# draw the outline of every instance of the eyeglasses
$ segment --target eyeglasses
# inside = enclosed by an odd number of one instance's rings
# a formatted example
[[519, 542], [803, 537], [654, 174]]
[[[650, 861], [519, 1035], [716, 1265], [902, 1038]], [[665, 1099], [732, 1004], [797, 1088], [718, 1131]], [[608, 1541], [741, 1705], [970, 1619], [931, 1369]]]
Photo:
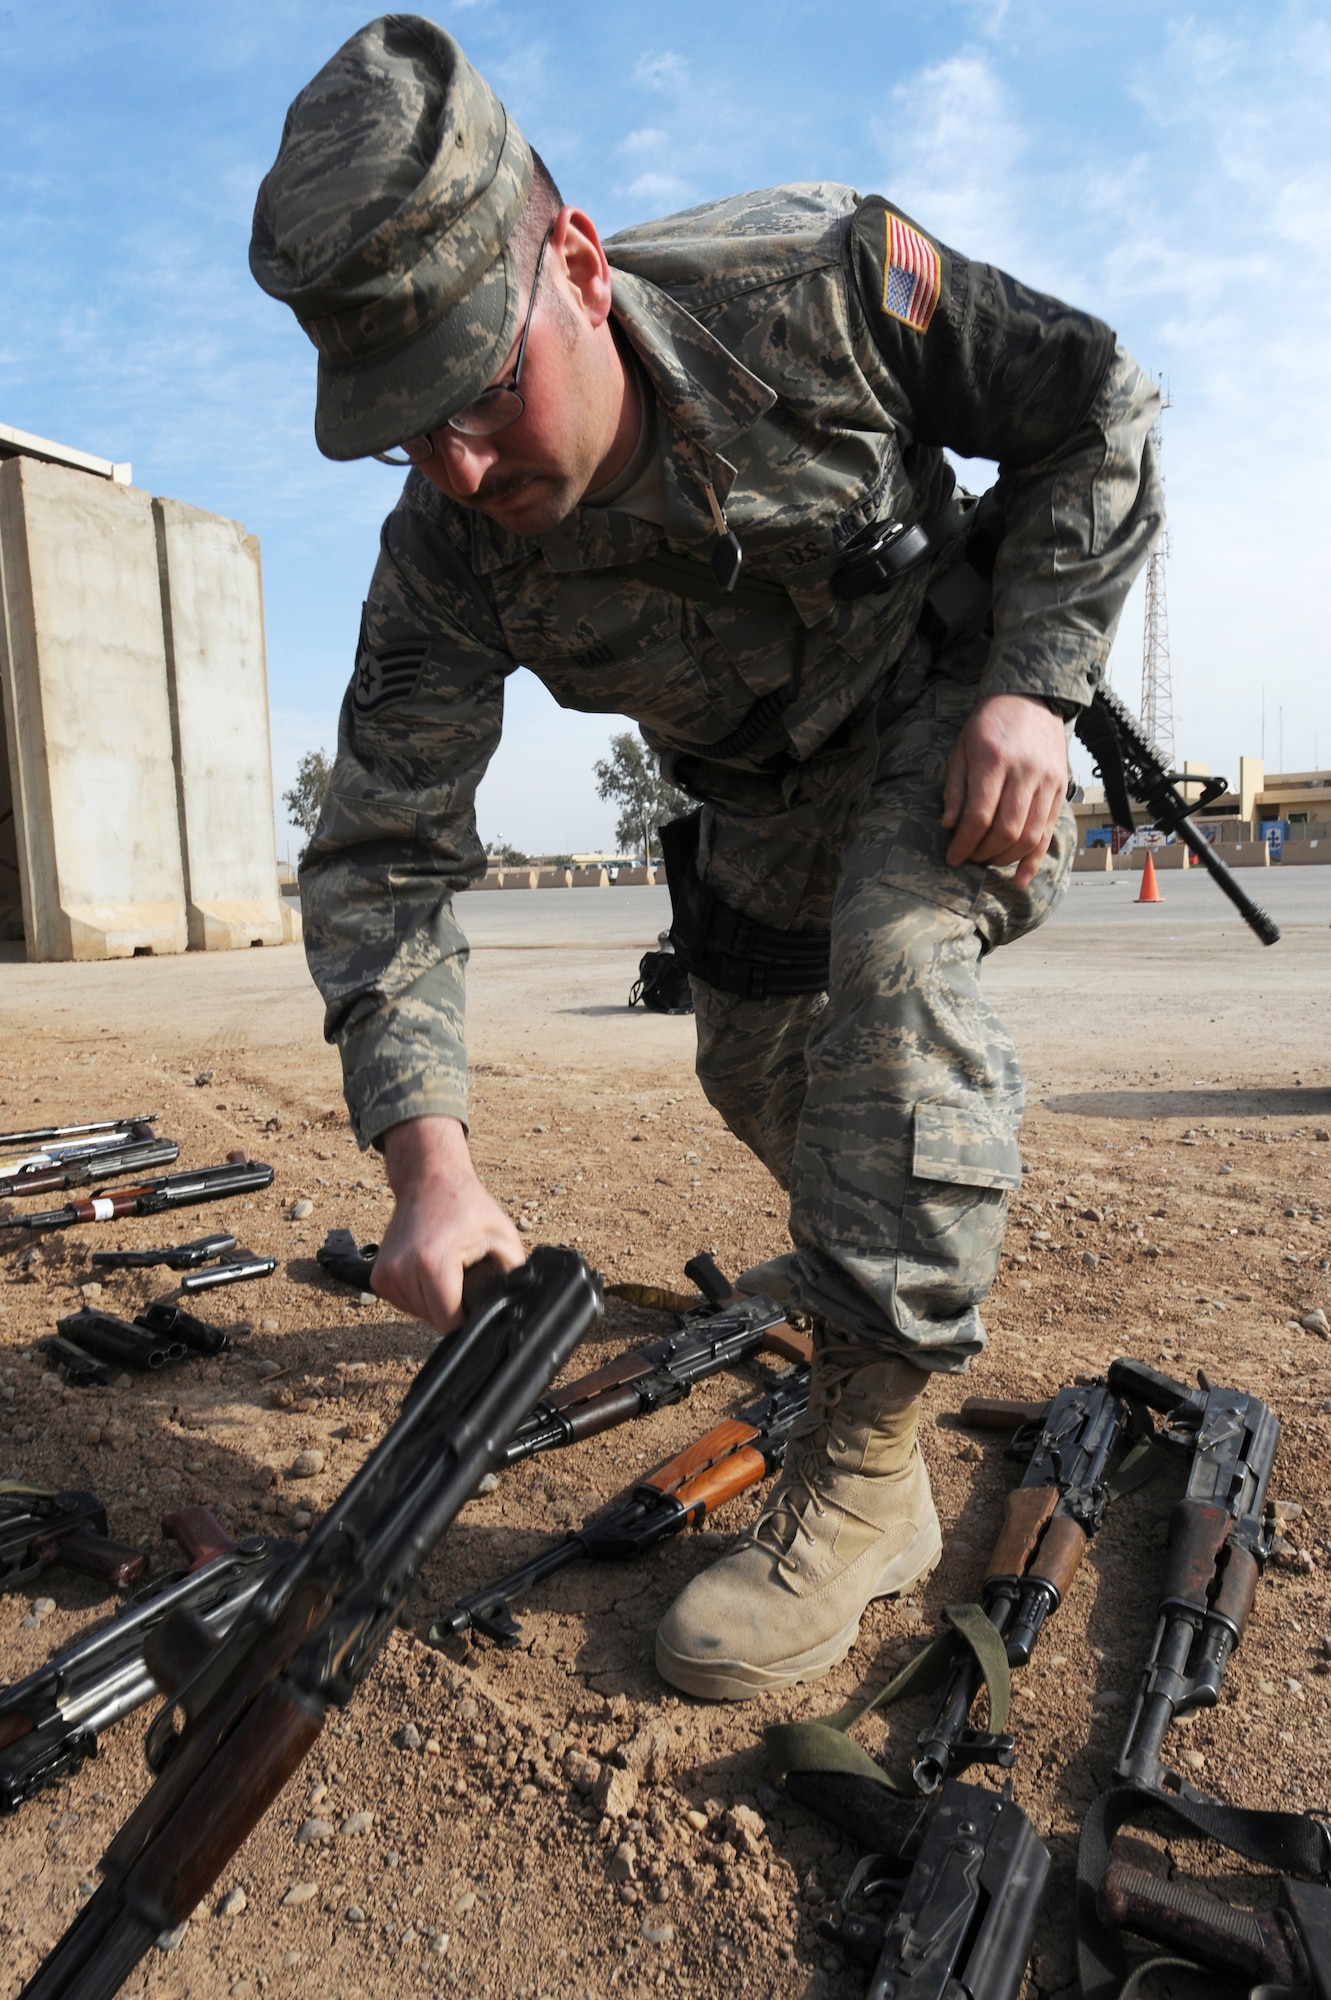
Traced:
[[[520, 391], [520, 383], [540, 275], [552, 231], [547, 231], [540, 247], [533, 276], [528, 306], [510, 379], [487, 388], [472, 402], [446, 419], [438, 428], [448, 428], [466, 436], [491, 436], [513, 425], [525, 411], [525, 400]], [[405, 437], [397, 449], [371, 454], [379, 462], [393, 466], [423, 465], [435, 454], [434, 432]]]

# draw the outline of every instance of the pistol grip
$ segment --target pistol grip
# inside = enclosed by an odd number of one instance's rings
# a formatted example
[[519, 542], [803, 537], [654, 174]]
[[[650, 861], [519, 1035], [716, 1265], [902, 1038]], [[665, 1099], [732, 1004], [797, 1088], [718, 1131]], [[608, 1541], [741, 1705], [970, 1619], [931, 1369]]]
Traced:
[[175, 1541], [189, 1559], [191, 1571], [235, 1549], [236, 1544], [209, 1509], [201, 1505], [191, 1505], [163, 1516], [160, 1523], [163, 1533]]

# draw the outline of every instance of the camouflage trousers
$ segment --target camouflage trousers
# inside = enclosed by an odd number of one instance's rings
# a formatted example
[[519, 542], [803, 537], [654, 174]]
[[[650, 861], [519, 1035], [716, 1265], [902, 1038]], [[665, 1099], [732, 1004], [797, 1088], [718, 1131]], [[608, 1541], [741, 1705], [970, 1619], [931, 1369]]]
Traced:
[[1010, 869], [945, 864], [949, 836], [940, 826], [945, 761], [974, 702], [984, 648], [975, 644], [938, 664], [909, 660], [856, 743], [794, 768], [783, 780], [740, 775], [704, 811], [698, 868], [719, 898], [752, 917], [786, 929], [831, 925], [830, 982], [826, 996], [741, 1000], [694, 980], [698, 1077], [711, 1104], [788, 1191], [795, 1262], [793, 1302], [854, 1337], [905, 1354], [922, 1367], [961, 1371], [986, 1343], [979, 1308], [996, 1275], [1010, 1192], [1021, 1184], [1017, 1134], [1024, 1103], [1016, 1048], [981, 987], [981, 956], [1039, 925], [1066, 889], [1076, 839], [1069, 810], [1033, 883], [1018, 891]]

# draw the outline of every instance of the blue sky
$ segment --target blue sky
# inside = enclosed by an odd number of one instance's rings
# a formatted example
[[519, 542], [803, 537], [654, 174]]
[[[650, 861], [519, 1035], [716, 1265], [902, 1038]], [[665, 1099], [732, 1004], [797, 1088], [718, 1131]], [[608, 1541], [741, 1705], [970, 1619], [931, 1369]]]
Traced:
[[[1264, 703], [1267, 768], [1298, 768], [1331, 761], [1325, 496], [1331, 448], [1331, 119], [1331, 7], [1210, 4], [1190, 14], [1135, 0], [1100, 10], [1038, 0], [859, 0], [854, 8], [765, 0], [678, 0], [670, 8], [583, 0], [560, 6], [469, 0], [437, 15], [487, 74], [573, 199], [607, 230], [717, 194], [789, 180], [833, 178], [889, 195], [945, 240], [1101, 314], [1171, 393], [1164, 452], [1171, 520], [1168, 592], [1179, 754], [1226, 769], [1260, 748]], [[233, 0], [225, 8], [143, 0], [0, 0], [0, 253], [6, 278], [0, 325], [0, 420], [133, 464], [136, 484], [239, 518], [263, 541], [275, 771], [280, 791], [302, 749], [330, 743], [392, 473], [323, 462], [311, 438], [314, 353], [291, 318], [254, 287], [245, 261], [254, 192], [275, 151], [287, 102], [365, 13], [338, 0]], [[555, 851], [608, 841], [614, 818], [596, 799], [589, 770], [610, 734], [605, 718], [562, 716], [528, 675], [511, 680], [506, 738], [479, 798], [481, 833]], [[1140, 690], [1141, 589], [1121, 626], [1112, 677], [1135, 707]]]

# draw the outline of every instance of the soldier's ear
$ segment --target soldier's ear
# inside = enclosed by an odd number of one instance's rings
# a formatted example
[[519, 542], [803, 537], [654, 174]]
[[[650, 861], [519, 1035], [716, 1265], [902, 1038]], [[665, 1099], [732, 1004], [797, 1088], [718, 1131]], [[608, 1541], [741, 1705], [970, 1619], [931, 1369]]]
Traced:
[[557, 258], [572, 299], [592, 326], [600, 326], [609, 317], [612, 292], [611, 272], [596, 226], [584, 212], [566, 206], [557, 217], [552, 233], [549, 253]]

